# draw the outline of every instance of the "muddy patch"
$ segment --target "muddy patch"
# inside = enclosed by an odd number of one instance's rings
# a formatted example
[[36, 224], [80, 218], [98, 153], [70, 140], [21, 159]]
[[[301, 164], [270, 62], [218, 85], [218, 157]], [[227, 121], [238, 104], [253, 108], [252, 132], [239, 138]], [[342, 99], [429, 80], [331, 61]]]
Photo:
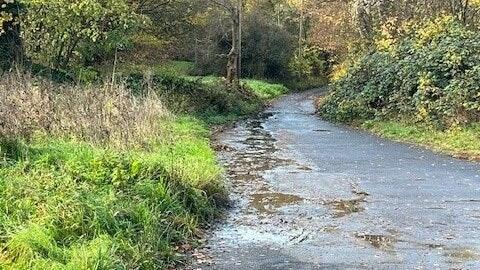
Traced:
[[366, 201], [365, 195], [361, 197], [349, 200], [338, 200], [330, 202], [326, 204], [331, 207], [333, 211], [333, 216], [336, 218], [340, 218], [353, 214], [361, 212], [363, 212], [365, 209], [363, 205]]
[[[237, 149], [230, 157], [226, 157], [224, 161], [227, 168], [227, 175], [232, 181], [234, 185], [243, 183], [250, 184], [253, 182], [259, 183], [263, 182], [263, 172], [267, 171], [280, 166], [291, 164], [293, 161], [278, 157], [275, 153], [277, 152], [276, 141], [269, 132], [264, 129], [263, 124], [266, 119], [274, 115], [268, 113], [260, 114], [257, 118], [245, 122], [238, 131], [238, 136], [242, 139], [229, 142], [231, 145], [227, 144], [223, 144], [225, 149]], [[221, 151], [228, 155], [228, 151]]]
[[455, 248], [457, 249], [448, 250], [445, 254], [449, 259], [455, 262], [459, 262], [476, 261], [480, 260], [480, 254], [475, 250], [468, 248]]
[[363, 242], [368, 244], [373, 247], [377, 249], [392, 249], [397, 241], [395, 237], [387, 235], [375, 234], [368, 234], [358, 233], [360, 234], [355, 234], [355, 238]]
[[296, 204], [303, 203], [304, 199], [298, 196], [289, 194], [277, 193], [265, 193], [263, 194], [253, 194], [251, 197], [251, 203], [252, 207], [256, 209], [260, 214], [273, 214], [283, 207]]

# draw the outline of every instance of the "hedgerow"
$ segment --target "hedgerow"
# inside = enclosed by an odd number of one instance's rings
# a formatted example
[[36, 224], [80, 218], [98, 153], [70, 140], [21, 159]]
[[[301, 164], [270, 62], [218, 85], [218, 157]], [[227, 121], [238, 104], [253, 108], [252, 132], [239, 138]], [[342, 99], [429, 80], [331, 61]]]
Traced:
[[408, 29], [398, 38], [379, 39], [379, 46], [351, 62], [346, 73], [332, 84], [332, 91], [320, 104], [320, 113], [328, 119], [346, 122], [357, 120], [377, 118], [401, 119], [423, 123], [443, 128], [465, 124], [480, 120], [480, 35], [478, 31], [471, 30], [451, 17], [442, 17], [418, 27]]

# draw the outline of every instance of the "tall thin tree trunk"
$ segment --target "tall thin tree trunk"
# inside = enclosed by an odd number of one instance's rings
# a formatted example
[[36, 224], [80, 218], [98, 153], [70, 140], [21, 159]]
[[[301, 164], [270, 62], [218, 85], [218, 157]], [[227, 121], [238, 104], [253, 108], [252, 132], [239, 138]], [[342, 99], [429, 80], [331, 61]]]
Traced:
[[464, 4], [462, 8], [461, 16], [460, 20], [466, 25], [467, 24], [467, 20], [469, 7], [469, 0], [465, 0]]
[[[240, 14], [240, 9], [238, 5], [231, 13], [232, 25], [232, 45], [229, 55], [228, 53], [227, 73], [226, 80], [229, 85], [233, 87], [238, 88], [240, 84], [239, 81], [239, 73], [240, 65], [239, 60], [240, 52], [239, 54], [241, 44], [240, 39], [241, 35], [240, 31], [241, 27]], [[239, 0], [239, 5], [242, 2]]]
[[232, 46], [230, 51], [228, 55], [227, 72], [226, 80], [228, 85], [235, 86], [235, 87], [239, 85], [238, 78], [238, 70], [237, 72], [238, 64], [238, 55], [239, 57], [238, 49], [237, 45], [238, 47], [239, 28], [237, 16], [236, 14], [232, 14]]
[[300, 14], [299, 31], [299, 47], [302, 47], [304, 42], [304, 36], [305, 36], [304, 32], [305, 14], [304, 4], [304, 0], [301, 0], [300, 7]]
[[238, 55], [237, 66], [238, 78], [240, 79], [242, 76], [242, 40], [243, 22], [243, 17], [242, 19], [243, 13], [243, 2], [242, 0], [238, 0]]

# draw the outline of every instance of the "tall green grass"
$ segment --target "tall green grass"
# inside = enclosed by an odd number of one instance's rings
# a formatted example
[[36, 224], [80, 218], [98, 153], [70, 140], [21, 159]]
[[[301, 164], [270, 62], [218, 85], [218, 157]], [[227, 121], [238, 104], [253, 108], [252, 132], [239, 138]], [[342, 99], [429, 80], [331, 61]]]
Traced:
[[288, 92], [288, 88], [281, 84], [271, 83], [259, 80], [250, 79], [246, 79], [241, 81], [246, 84], [253, 92], [255, 94], [261, 98], [265, 100], [276, 98], [287, 93]]
[[217, 215], [217, 205], [226, 199], [220, 175], [221, 171], [209, 142], [209, 132], [203, 123], [190, 117], [178, 117], [169, 112], [157, 95], [152, 90], [136, 95], [122, 85], [92, 85], [88, 86], [60, 85], [29, 76], [7, 75], [0, 78], [0, 114], [2, 121], [0, 128], [0, 269], [165, 269], [178, 260], [174, 246], [191, 241], [198, 233], [202, 225]]
[[163, 137], [144, 150], [115, 150], [80, 142], [40, 137], [30, 142], [20, 141], [3, 141], [0, 145], [2, 160], [0, 171], [0, 269], [156, 269], [168, 267], [176, 260], [174, 246], [188, 241], [197, 234], [200, 225], [216, 215], [216, 202], [220, 202], [225, 196], [220, 177], [220, 169], [206, 137], [208, 133], [200, 123], [191, 119], [184, 118], [166, 123]]

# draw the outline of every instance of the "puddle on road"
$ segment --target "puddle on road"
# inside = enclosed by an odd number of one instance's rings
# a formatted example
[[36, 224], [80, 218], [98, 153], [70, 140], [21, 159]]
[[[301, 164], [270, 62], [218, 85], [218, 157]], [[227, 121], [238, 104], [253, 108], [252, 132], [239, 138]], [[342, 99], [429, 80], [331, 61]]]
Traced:
[[[295, 195], [278, 192], [267, 179], [266, 174], [270, 171], [282, 167], [294, 168], [291, 170], [303, 173], [313, 171], [310, 167], [299, 164], [293, 160], [281, 158], [278, 154], [278, 148], [277, 141], [269, 131], [264, 128], [264, 122], [274, 114], [261, 114], [255, 119], [248, 120], [239, 125], [227, 139], [222, 141], [221, 156], [227, 170], [227, 175], [233, 190], [231, 194], [233, 200], [237, 202], [238, 211], [232, 211], [228, 223], [232, 224], [233, 231], [226, 228], [221, 234], [223, 238], [228, 239], [232, 238], [232, 243], [237, 239], [242, 241], [280, 243], [291, 243], [290, 239], [293, 228], [291, 224], [285, 221], [282, 210], [303, 203], [305, 199]], [[307, 236], [302, 235], [295, 241], [303, 241]], [[233, 152], [227, 150], [235, 148]]]
[[442, 244], [428, 243], [430, 244], [426, 244], [424, 245], [430, 249], [442, 249], [446, 246]]
[[297, 170], [304, 171], [312, 171], [314, 170], [310, 167], [305, 165], [298, 165]]
[[263, 124], [267, 118], [274, 116], [271, 113], [260, 114], [257, 118], [245, 122], [244, 126], [238, 130], [241, 139], [233, 142], [233, 144], [228, 147], [237, 149], [232, 157], [227, 160], [227, 174], [234, 184], [241, 182], [251, 184], [260, 183], [263, 178], [262, 175], [264, 172], [283, 165], [291, 164], [294, 161], [280, 158], [274, 155], [277, 150], [275, 143], [276, 141], [268, 131], [264, 129]]
[[251, 204], [259, 213], [264, 214], [272, 214], [276, 212], [280, 208], [290, 205], [298, 204], [304, 201], [304, 199], [298, 196], [294, 195], [278, 193], [267, 193], [263, 194], [253, 194], [251, 197]]

